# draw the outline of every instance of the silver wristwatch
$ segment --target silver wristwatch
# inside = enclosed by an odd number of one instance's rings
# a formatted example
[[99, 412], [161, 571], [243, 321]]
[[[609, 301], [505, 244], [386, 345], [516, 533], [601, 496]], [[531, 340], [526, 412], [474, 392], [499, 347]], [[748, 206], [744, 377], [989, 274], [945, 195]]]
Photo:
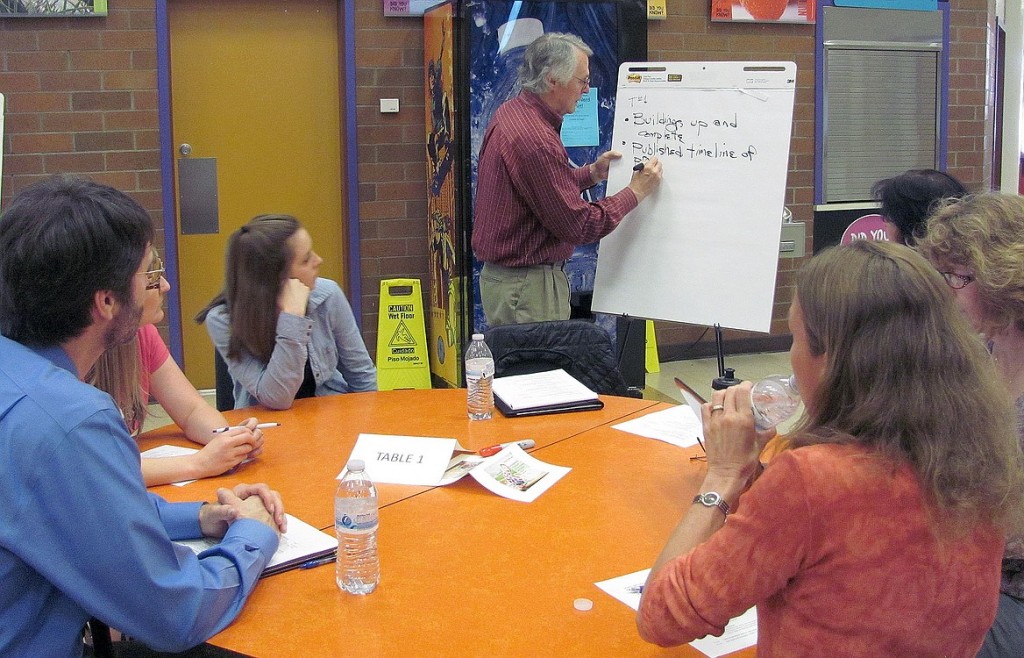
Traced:
[[698, 503], [707, 507], [716, 507], [721, 510], [724, 515], [728, 515], [730, 511], [730, 506], [718, 492], [711, 492], [697, 494], [693, 500], [694, 505]]

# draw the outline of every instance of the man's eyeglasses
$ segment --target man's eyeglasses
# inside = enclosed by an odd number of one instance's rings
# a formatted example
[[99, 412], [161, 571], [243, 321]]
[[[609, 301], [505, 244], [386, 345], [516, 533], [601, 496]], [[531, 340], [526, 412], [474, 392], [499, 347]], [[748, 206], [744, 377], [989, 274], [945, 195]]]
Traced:
[[573, 79], [574, 79], [582, 84], [585, 89], [591, 86], [591, 77], [587, 76], [586, 78], [581, 78], [573, 75]]
[[961, 289], [976, 280], [975, 277], [971, 275], [960, 274], [953, 272], [940, 272], [949, 286], [954, 289]]
[[162, 261], [159, 257], [155, 257], [151, 264], [151, 269], [143, 273], [145, 274], [147, 283], [146, 290], [157, 289], [161, 286], [161, 279], [165, 273], [165, 268]]

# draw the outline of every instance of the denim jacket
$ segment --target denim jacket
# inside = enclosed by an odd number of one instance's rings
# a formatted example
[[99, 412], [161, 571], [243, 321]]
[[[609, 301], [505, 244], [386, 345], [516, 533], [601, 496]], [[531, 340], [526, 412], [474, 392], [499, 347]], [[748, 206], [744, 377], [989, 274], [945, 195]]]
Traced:
[[205, 324], [209, 335], [226, 363], [234, 384], [235, 408], [252, 406], [258, 403], [272, 409], [286, 409], [290, 407], [303, 380], [307, 354], [316, 383], [316, 396], [377, 390], [376, 369], [366, 349], [348, 301], [336, 282], [323, 278], [318, 278], [308, 300], [306, 315], [302, 317], [283, 312], [278, 317], [274, 350], [267, 364], [245, 351], [235, 360], [227, 356], [230, 335], [229, 318], [225, 304], [215, 307], [208, 313]]

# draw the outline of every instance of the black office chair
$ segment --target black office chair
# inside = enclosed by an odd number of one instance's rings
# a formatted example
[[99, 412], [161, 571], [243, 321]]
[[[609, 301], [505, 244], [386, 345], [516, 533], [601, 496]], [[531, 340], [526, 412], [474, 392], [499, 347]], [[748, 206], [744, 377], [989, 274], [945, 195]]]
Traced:
[[93, 658], [115, 658], [114, 648], [109, 627], [104, 623], [95, 618], [90, 618], [87, 625], [92, 645], [92, 654]]
[[225, 411], [234, 409], [235, 404], [233, 390], [233, 380], [228, 370], [227, 364], [217, 349], [215, 347], [214, 352], [215, 378], [215, 385], [216, 397], [215, 406], [218, 411]]
[[498, 326], [486, 331], [485, 339], [494, 357], [496, 377], [547, 371], [561, 368], [599, 394], [623, 396], [638, 398], [642, 397], [642, 391], [628, 386], [618, 368], [618, 360], [609, 335], [601, 326], [585, 320], [571, 319], [569, 320]]

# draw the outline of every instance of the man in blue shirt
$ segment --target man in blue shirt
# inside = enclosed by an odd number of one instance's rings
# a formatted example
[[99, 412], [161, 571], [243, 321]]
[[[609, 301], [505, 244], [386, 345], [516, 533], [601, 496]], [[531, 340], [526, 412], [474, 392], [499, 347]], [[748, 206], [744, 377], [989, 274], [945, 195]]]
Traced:
[[[238, 485], [234, 490], [220, 489], [217, 503], [171, 504], [145, 491], [138, 450], [110, 396], [81, 381], [104, 350], [128, 339], [136, 333], [145, 294], [151, 291], [151, 264], [152, 222], [143, 208], [121, 192], [96, 183], [59, 176], [36, 184], [16, 195], [0, 222], [0, 525], [0, 656], [63, 657], [83, 655], [82, 628], [91, 615], [160, 651], [184, 651], [223, 629], [237, 614], [277, 546], [285, 521], [281, 497], [264, 485]], [[218, 546], [198, 556], [171, 540], [203, 536], [224, 537]]]

